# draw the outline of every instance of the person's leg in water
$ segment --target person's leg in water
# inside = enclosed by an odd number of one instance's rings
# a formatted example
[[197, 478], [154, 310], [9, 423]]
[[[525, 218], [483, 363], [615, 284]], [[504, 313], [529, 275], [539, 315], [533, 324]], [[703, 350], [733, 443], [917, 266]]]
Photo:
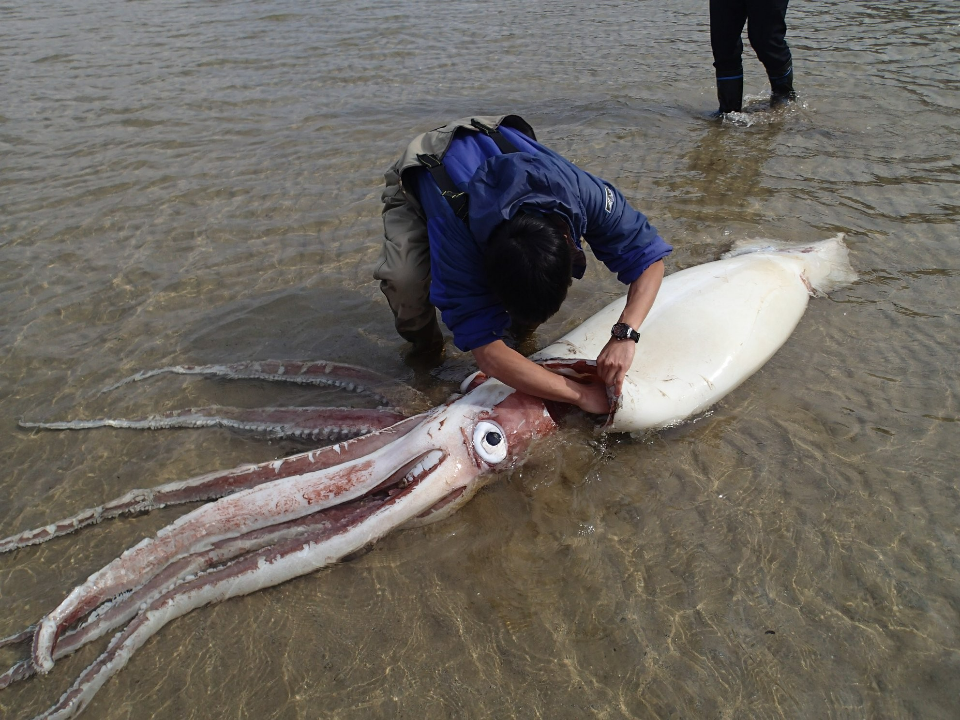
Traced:
[[772, 91], [770, 103], [773, 108], [796, 99], [791, 51], [785, 39], [786, 31], [785, 17], [789, 0], [749, 0], [748, 25], [748, 35], [750, 43], [767, 72]]
[[419, 355], [434, 355], [442, 353], [444, 349], [444, 338], [435, 314], [423, 327], [410, 331], [398, 331], [402, 337], [413, 344], [412, 353]]
[[444, 338], [437, 319], [436, 310], [429, 298], [431, 276], [430, 269], [429, 246], [424, 238], [403, 238], [407, 241], [401, 249], [396, 243], [385, 243], [384, 260], [375, 273], [375, 278], [380, 280], [380, 287], [395, 317], [395, 327], [400, 336], [413, 344], [412, 353], [417, 354], [440, 354], [444, 348]]
[[742, 111], [743, 81], [743, 71], [742, 58], [743, 46], [741, 36], [747, 17], [747, 9], [745, 0], [709, 0], [711, 46], [714, 60], [719, 108], [717, 115]]

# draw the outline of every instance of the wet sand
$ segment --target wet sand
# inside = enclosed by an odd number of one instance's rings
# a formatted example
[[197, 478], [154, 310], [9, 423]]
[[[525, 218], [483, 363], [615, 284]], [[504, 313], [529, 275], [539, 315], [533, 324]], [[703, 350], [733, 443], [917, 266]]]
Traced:
[[[260, 593], [192, 613], [161, 631], [98, 694], [84, 717], [120, 718], [954, 718], [960, 692], [960, 496], [958, 492], [958, 282], [960, 9], [943, 2], [825, 2], [792, 6], [787, 15], [801, 101], [783, 111], [764, 110], [765, 77], [749, 48], [745, 51], [747, 114], [737, 122], [709, 120], [715, 101], [705, 4], [686, 0], [664, 7], [557, 3], [436, 6], [425, 2], [300, 4], [268, 0], [248, 4], [36, 3], [2, 10], [0, 140], [0, 537], [57, 519], [121, 493], [303, 449], [220, 431], [38, 433], [18, 429], [16, 420], [140, 415], [202, 405], [341, 404], [336, 392], [163, 377], [98, 397], [99, 389], [140, 370], [176, 364], [275, 358], [324, 358], [365, 365], [416, 385], [439, 402], [473, 367], [451, 344], [438, 366], [409, 364], [371, 272], [379, 254], [381, 174], [412, 135], [462, 115], [516, 111], [532, 123], [542, 141], [621, 189], [675, 247], [667, 272], [715, 259], [742, 236], [804, 242], [845, 232], [860, 282], [812, 303], [792, 338], [762, 370], [698, 421], [648, 436], [596, 438], [577, 425], [537, 447], [523, 470], [501, 476], [453, 518], [431, 527], [395, 534], [352, 561]], [[34, 622], [97, 568], [183, 512], [172, 509], [112, 523], [0, 558], [0, 637]], [[59, 662], [52, 674], [0, 691], [0, 716], [27, 719], [51, 705], [103, 646]], [[545, 346], [623, 291], [592, 256], [586, 277], [533, 342]], [[3, 666], [20, 656], [5, 647]]]

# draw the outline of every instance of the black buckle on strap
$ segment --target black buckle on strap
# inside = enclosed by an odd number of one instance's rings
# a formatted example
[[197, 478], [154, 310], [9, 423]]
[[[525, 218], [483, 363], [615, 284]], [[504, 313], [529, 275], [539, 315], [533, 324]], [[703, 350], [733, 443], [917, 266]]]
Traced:
[[429, 169], [433, 169], [441, 166], [442, 164], [439, 158], [433, 154], [417, 154], [417, 158], [418, 162]]
[[442, 195], [447, 201], [456, 216], [461, 220], [465, 220], [468, 215], [468, 195], [457, 187], [449, 175], [439, 157], [432, 154], [418, 154], [417, 159], [431, 174]]
[[489, 127], [478, 120], [474, 118], [470, 122], [471, 126], [489, 136], [495, 133], [500, 132], [495, 128]]
[[503, 154], [517, 152], [517, 150], [497, 128], [492, 128], [486, 125], [474, 118], [470, 122], [472, 127], [486, 135], [492, 139]]

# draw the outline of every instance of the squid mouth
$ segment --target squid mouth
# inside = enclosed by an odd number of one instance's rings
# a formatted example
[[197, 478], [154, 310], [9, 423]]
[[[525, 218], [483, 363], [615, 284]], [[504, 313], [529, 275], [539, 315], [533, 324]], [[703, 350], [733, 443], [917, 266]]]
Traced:
[[394, 471], [389, 477], [363, 496], [361, 500], [376, 498], [391, 499], [410, 492], [432, 473], [443, 461], [446, 457], [446, 453], [438, 449], [431, 449], [417, 456], [412, 460]]
[[[358, 524], [381, 509], [396, 503], [409, 494], [443, 464], [448, 454], [439, 449], [432, 449], [419, 455], [396, 471], [387, 479], [362, 497], [344, 505], [343, 509], [354, 507], [357, 514], [349, 524], [353, 525]], [[416, 515], [416, 519], [422, 519], [443, 508], [463, 495], [465, 486], [455, 488], [445, 495], [437, 498], [436, 502]]]
[[327, 531], [324, 535], [329, 538], [341, 534], [366, 522], [378, 513], [396, 505], [416, 490], [433, 472], [439, 468], [447, 457], [447, 453], [438, 449], [432, 449], [418, 455], [408, 462], [398, 468], [384, 480], [361, 496], [317, 512], [297, 522], [302, 526], [326, 525]]

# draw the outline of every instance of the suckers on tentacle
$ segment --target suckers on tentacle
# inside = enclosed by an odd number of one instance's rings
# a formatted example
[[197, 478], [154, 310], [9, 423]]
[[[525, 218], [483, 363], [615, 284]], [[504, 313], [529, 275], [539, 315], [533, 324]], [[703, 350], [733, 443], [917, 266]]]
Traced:
[[341, 441], [386, 428], [408, 417], [398, 409], [385, 407], [369, 409], [320, 407], [300, 407], [243, 409], [224, 407], [205, 407], [173, 411], [159, 415], [133, 419], [117, 418], [44, 422], [18, 421], [21, 428], [60, 431], [108, 428], [141, 430], [221, 428], [251, 433], [267, 437], [321, 441]]
[[131, 514], [137, 514], [172, 505], [216, 499], [275, 480], [311, 471], [321, 470], [373, 452], [413, 429], [422, 419], [416, 416], [379, 431], [332, 446], [254, 465], [247, 465], [225, 471], [216, 471], [185, 481], [181, 481], [146, 489], [135, 489], [103, 505], [82, 511], [72, 517], [0, 540], [0, 553], [42, 543], [104, 520]]
[[403, 383], [362, 367], [326, 361], [282, 361], [267, 360], [217, 365], [178, 365], [140, 372], [105, 388], [100, 393], [109, 392], [129, 383], [137, 382], [163, 374], [198, 375], [215, 376], [230, 380], [261, 380], [286, 382], [304, 385], [324, 385], [371, 396], [382, 404], [396, 406], [412, 412], [419, 412], [427, 409], [430, 404], [420, 392]]

